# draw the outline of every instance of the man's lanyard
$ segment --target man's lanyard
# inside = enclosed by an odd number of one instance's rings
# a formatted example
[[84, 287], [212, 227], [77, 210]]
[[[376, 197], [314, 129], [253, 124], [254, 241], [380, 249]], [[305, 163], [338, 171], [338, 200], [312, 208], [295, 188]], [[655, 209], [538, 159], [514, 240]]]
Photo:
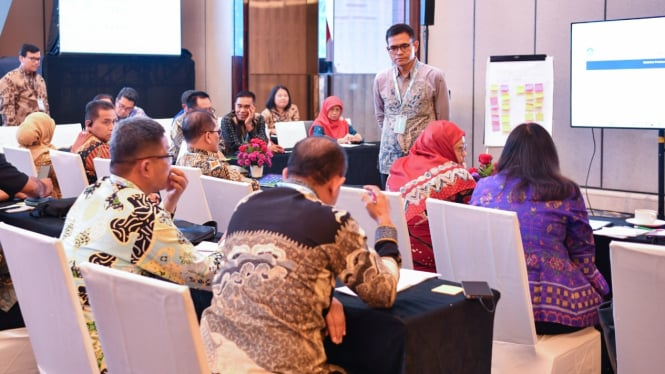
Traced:
[[[405, 103], [415, 80], [419, 65], [417, 60], [415, 65], [410, 75], [410, 81], [406, 91], [405, 92], [403, 98], [401, 95], [397, 81], [397, 75], [395, 74], [392, 75], [396, 96], [398, 100], [399, 106], [399, 112], [402, 113], [403, 111], [404, 101]], [[397, 69], [397, 73], [399, 74], [399, 69]]]

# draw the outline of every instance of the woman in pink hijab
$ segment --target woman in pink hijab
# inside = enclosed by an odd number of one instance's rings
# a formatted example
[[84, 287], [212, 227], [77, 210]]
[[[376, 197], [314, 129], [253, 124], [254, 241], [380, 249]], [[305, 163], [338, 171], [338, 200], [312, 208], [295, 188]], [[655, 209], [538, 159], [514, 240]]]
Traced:
[[336, 96], [330, 96], [324, 100], [321, 111], [310, 128], [309, 132], [309, 136], [327, 136], [337, 140], [341, 144], [345, 144], [362, 142], [362, 136], [351, 126], [347, 120], [342, 117], [343, 107], [341, 99]]
[[51, 167], [48, 176], [53, 181], [53, 193], [51, 197], [60, 198], [61, 194], [55, 173], [51, 165], [49, 150], [57, 148], [51, 144], [55, 128], [55, 122], [48, 114], [41, 112], [35, 112], [28, 115], [20, 125], [17, 130], [16, 136], [18, 142], [21, 147], [26, 148], [30, 151], [35, 165], [38, 171], [43, 166]]
[[387, 183], [387, 190], [400, 192], [405, 202], [405, 213], [410, 236], [414, 266], [415, 270], [436, 271], [425, 201], [429, 197], [453, 202], [468, 203], [476, 184], [473, 177], [464, 166], [464, 160], [466, 153], [465, 133], [454, 123], [447, 121], [432, 121], [417, 139], [407, 155], [396, 160], [392, 165]]

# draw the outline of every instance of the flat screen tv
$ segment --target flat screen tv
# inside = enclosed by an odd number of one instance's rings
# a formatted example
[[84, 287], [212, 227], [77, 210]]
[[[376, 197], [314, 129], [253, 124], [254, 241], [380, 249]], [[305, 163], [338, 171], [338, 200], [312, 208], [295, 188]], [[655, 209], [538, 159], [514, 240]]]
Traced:
[[625, 128], [642, 129], [665, 129], [665, 44], [662, 39], [665, 34], [665, 17], [649, 17], [651, 18], [628, 19], [571, 23], [571, 58], [570, 62], [571, 84], [571, 127]]
[[181, 55], [181, 0], [59, 0], [58, 12], [60, 53], [89, 53], [139, 55]]

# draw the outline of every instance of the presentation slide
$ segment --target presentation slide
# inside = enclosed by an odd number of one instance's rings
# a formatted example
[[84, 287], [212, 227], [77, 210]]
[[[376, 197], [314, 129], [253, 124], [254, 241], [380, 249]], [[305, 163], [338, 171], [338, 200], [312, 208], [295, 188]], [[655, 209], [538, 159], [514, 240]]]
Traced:
[[658, 35], [665, 35], [665, 17], [581, 23], [573, 23], [571, 29], [571, 126], [615, 128], [665, 128], [665, 110], [663, 104], [665, 81], [665, 44], [658, 40]]
[[180, 0], [59, 0], [60, 53], [93, 53], [159, 55], [181, 55], [181, 9]]

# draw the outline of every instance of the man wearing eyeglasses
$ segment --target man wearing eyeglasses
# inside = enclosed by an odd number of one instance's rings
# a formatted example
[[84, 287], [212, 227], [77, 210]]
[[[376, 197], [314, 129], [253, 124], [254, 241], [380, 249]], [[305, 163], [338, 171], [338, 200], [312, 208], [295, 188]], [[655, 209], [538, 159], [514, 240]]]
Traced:
[[418, 136], [432, 120], [449, 120], [449, 93], [443, 72], [439, 69], [420, 62], [416, 56], [419, 45], [412, 28], [405, 24], [395, 24], [386, 31], [387, 51], [393, 63], [392, 67], [376, 75], [373, 88], [375, 115], [379, 126], [382, 130], [379, 157], [379, 169], [384, 189], [386, 180], [393, 162], [398, 158], [406, 155]]
[[2, 120], [2, 124], [6, 126], [16, 126], [20, 125], [28, 114], [35, 112], [42, 112], [49, 113], [49, 108], [45, 81], [41, 75], [37, 73], [41, 59], [40, 50], [37, 46], [30, 44], [23, 44], [19, 51], [19, 56], [20, 66], [6, 74], [0, 80], [0, 115]]
[[[205, 255], [199, 253], [174, 224], [173, 217], [178, 202], [188, 183], [183, 172], [171, 167], [172, 155], [168, 153], [168, 142], [163, 127], [153, 119], [138, 117], [120, 121], [113, 132], [110, 143], [111, 162], [110, 166], [111, 176], [102, 178], [85, 189], [69, 211], [60, 237], [73, 273], [86, 320], [102, 370], [104, 365], [90, 306], [87, 301], [84, 284], [77, 267], [80, 262], [90, 262], [134, 273], [158, 278], [200, 290], [210, 291], [212, 279], [222, 260], [222, 256], [216, 253]], [[208, 305], [212, 296], [210, 292], [196, 292], [193, 296], [198, 316], [204, 307]], [[156, 205], [148, 195], [162, 191], [162, 202]]]
[[130, 87], [123, 87], [119, 92], [116, 97], [115, 102], [115, 108], [118, 120], [134, 117], [148, 117], [144, 110], [140, 107], [136, 105], [139, 97], [138, 92], [134, 88]]
[[244, 178], [240, 172], [229, 165], [224, 155], [218, 148], [221, 136], [221, 129], [218, 125], [216, 119], [213, 114], [205, 110], [195, 109], [186, 113], [182, 122], [182, 132], [187, 145], [187, 150], [178, 157], [176, 164], [180, 166], [184, 166], [200, 168], [203, 175], [236, 181], [249, 182], [254, 190], [259, 190], [259, 185], [257, 181], [249, 178]]
[[[172, 141], [169, 150], [170, 153], [177, 157], [180, 153], [180, 148], [184, 139], [182, 127], [183, 121], [187, 113], [197, 110], [207, 111], [213, 117], [216, 123], [215, 109], [212, 105], [210, 97], [205, 91], [192, 91], [187, 97], [185, 101], [186, 106], [184, 112], [175, 119], [172, 125], [170, 135]], [[219, 137], [217, 146], [220, 152], [224, 152], [224, 141], [222, 137]]]

